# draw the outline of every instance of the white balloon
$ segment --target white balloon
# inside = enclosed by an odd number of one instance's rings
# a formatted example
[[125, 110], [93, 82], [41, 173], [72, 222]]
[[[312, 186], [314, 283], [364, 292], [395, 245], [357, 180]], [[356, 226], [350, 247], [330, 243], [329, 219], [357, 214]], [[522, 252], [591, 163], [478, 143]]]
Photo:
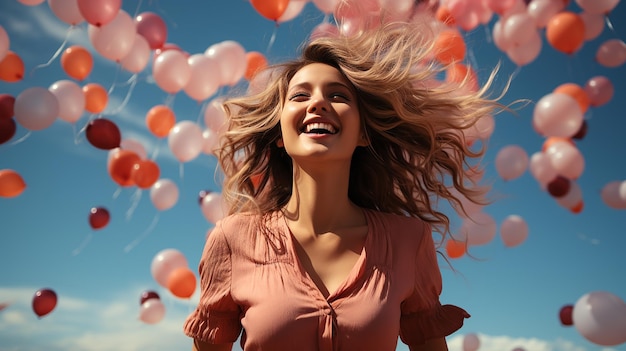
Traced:
[[178, 187], [172, 180], [166, 179], [159, 179], [150, 189], [150, 198], [153, 204], [158, 210], [163, 211], [169, 209], [174, 206], [177, 202], [179, 197], [179, 191]]
[[584, 295], [575, 303], [573, 311], [573, 324], [580, 334], [588, 340], [596, 344], [604, 346], [616, 346], [620, 344], [626, 343], [626, 303], [617, 296], [609, 292], [603, 291], [594, 291]]
[[218, 221], [224, 217], [227, 212], [221, 193], [217, 192], [211, 192], [203, 196], [201, 206], [202, 212], [204, 216], [209, 222], [214, 224]]
[[510, 247], [518, 246], [525, 241], [528, 236], [528, 226], [525, 220], [521, 216], [517, 215], [510, 215], [505, 218], [501, 224], [500, 230], [500, 234], [505, 246]]
[[517, 145], [509, 145], [502, 148], [496, 155], [495, 164], [498, 174], [505, 180], [512, 180], [517, 178], [524, 174], [528, 166], [529, 160], [527, 153], [523, 148]]
[[145, 323], [150, 324], [155, 324], [159, 322], [164, 318], [165, 314], [165, 307], [161, 300], [156, 298], [152, 298], [147, 300], [142, 304], [140, 308], [139, 319]]
[[168, 135], [168, 146], [176, 158], [181, 162], [187, 162], [193, 160], [201, 153], [204, 141], [201, 128], [196, 123], [186, 120], [177, 123], [170, 131]]
[[497, 225], [493, 217], [483, 212], [473, 214], [470, 218], [463, 219], [460, 231], [463, 240], [467, 242], [469, 245], [476, 246], [488, 244], [494, 239], [497, 229]]

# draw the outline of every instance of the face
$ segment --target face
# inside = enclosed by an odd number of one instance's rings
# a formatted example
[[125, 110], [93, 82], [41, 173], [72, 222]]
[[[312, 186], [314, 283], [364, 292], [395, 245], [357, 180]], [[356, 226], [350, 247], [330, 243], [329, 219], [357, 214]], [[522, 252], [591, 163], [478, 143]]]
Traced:
[[282, 138], [278, 143], [278, 147], [285, 147], [286, 151], [297, 163], [308, 160], [345, 161], [349, 162], [356, 147], [367, 145], [361, 126], [356, 94], [350, 82], [334, 67], [319, 63], [314, 63], [303, 67], [296, 73], [290, 81], [280, 119]]

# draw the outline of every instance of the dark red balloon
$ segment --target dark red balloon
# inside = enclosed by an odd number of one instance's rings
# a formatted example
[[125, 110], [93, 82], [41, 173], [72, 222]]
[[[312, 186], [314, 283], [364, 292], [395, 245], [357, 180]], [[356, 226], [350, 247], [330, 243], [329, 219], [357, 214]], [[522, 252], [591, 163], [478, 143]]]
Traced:
[[562, 307], [559, 312], [559, 317], [560, 321], [563, 326], [569, 326], [573, 325], [573, 305], [569, 304]]
[[588, 125], [586, 121], [583, 121], [583, 122], [580, 128], [577, 133], [571, 138], [576, 139], [580, 140], [582, 139], [586, 136], [588, 129]]
[[57, 295], [53, 290], [45, 288], [37, 291], [34, 296], [32, 302], [32, 308], [35, 314], [40, 318], [48, 314], [53, 311], [56, 306], [57, 302]]
[[205, 196], [211, 193], [211, 191], [207, 190], [201, 190], [199, 193], [198, 197], [198, 201], [201, 206], [203, 201], [203, 200]]
[[137, 33], [145, 38], [149, 45], [150, 49], [155, 50], [163, 47], [166, 41], [167, 35], [167, 29], [166, 24], [160, 16], [151, 12], [143, 12], [135, 17], [135, 21]]
[[89, 122], [89, 123], [86, 129], [86, 136], [89, 142], [95, 147], [100, 149], [109, 150], [119, 147], [121, 142], [121, 134], [119, 129], [115, 123], [105, 118], [98, 118]]
[[12, 118], [4, 119], [6, 118], [0, 118], [0, 144], [2, 144], [8, 141], [15, 135], [17, 127], [15, 120]]
[[141, 295], [140, 301], [140, 305], [143, 305], [143, 303], [150, 299], [160, 299], [160, 297], [157, 292], [153, 291], [144, 291]]
[[89, 223], [93, 230], [97, 230], [105, 227], [109, 223], [110, 219], [110, 215], [109, 211], [105, 208], [101, 207], [94, 207], [90, 209], [89, 219]]
[[570, 190], [571, 184], [569, 179], [562, 176], [557, 176], [556, 178], [547, 184], [547, 190], [552, 196], [557, 198], [565, 196]]
[[8, 94], [0, 94], [0, 120], [5, 119], [9, 119], [13, 117], [14, 115], [14, 108], [15, 98], [12, 96]]

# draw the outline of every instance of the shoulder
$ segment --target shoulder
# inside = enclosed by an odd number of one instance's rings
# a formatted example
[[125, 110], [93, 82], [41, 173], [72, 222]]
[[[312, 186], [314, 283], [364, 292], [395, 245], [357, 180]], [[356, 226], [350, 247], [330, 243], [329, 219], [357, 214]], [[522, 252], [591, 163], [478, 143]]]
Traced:
[[396, 214], [388, 213], [377, 211], [370, 211], [375, 222], [374, 227], [388, 237], [393, 246], [399, 246], [414, 252], [426, 241], [432, 243], [432, 233], [430, 224], [419, 218]]

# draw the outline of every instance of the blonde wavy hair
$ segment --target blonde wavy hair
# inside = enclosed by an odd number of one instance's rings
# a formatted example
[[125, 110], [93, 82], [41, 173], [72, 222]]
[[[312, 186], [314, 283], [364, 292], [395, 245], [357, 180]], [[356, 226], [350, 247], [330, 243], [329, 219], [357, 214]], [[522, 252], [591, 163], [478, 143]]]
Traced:
[[434, 47], [432, 30], [425, 26], [407, 22], [382, 25], [374, 30], [347, 37], [323, 37], [312, 40], [305, 45], [298, 59], [269, 67], [267, 85], [256, 93], [224, 100], [223, 106], [228, 117], [228, 127], [216, 152], [224, 177], [223, 196], [230, 208], [229, 213], [252, 211], [267, 213], [282, 209], [292, 194], [292, 161], [283, 148], [276, 146], [281, 134], [279, 120], [290, 80], [299, 69], [311, 63], [323, 63], [337, 68], [353, 85], [357, 93], [361, 123], [370, 146], [357, 148], [352, 159], [349, 186], [349, 199], [360, 207], [386, 212], [418, 217], [430, 223], [434, 230], [443, 234], [449, 232], [450, 218], [438, 208], [438, 202], [444, 198], [458, 211], [464, 211], [459, 194], [476, 203], [486, 204], [487, 187], [478, 187], [470, 178], [468, 170], [477, 171], [476, 163], [485, 151], [485, 147], [469, 147], [464, 133], [480, 119], [492, 114], [502, 107], [496, 100], [488, 97], [487, 92], [495, 77], [496, 68], [479, 91], [467, 87], [474, 82], [468, 77], [459, 83], [428, 84], [445, 72], [446, 67], [432, 60]]

